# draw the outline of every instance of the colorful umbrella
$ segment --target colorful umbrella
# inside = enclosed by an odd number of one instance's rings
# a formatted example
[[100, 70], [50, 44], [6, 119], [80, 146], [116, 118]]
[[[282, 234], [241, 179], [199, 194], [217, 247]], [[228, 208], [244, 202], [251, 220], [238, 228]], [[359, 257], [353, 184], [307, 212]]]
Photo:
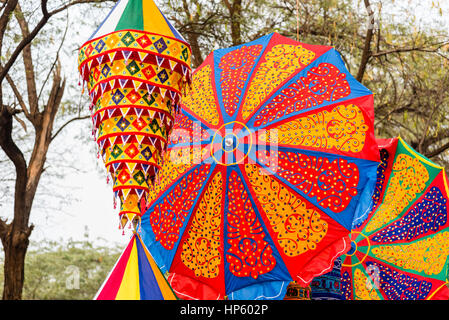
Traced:
[[303, 287], [300, 285], [293, 281], [288, 285], [287, 289], [286, 294], [283, 300], [311, 300], [311, 286]]
[[139, 236], [134, 234], [126, 248], [118, 260], [96, 295], [94, 299], [99, 300], [176, 300], [176, 297], [153, 259]]
[[[284, 298], [286, 286], [292, 279], [305, 286], [316, 276], [330, 269], [335, 258], [349, 249], [349, 233], [357, 211], [364, 212], [368, 206], [374, 188], [379, 155], [373, 131], [373, 95], [349, 74], [336, 50], [331, 47], [304, 44], [274, 33], [242, 45], [213, 51], [194, 72], [191, 92], [183, 100], [170, 141], [164, 168], [160, 172], [160, 182], [150, 195], [147, 210], [142, 219], [142, 237], [161, 269], [168, 271], [170, 284], [180, 299], [215, 299], [236, 297], [244, 289], [246, 300], [262, 296]], [[269, 294], [266, 284], [276, 282]]]
[[449, 245], [449, 225], [447, 217], [448, 183], [444, 168], [437, 165], [414, 150], [400, 138], [395, 139], [380, 140], [379, 147], [381, 156], [375, 193], [373, 197], [373, 205], [367, 219], [357, 228], [352, 231], [351, 250], [343, 257], [342, 276], [342, 289], [346, 299], [383, 300], [449, 299], [449, 290], [447, 286]]
[[183, 89], [191, 77], [190, 60], [191, 51], [188, 45], [151, 0], [120, 0], [86, 43], [79, 50], [79, 71], [89, 90], [93, 125], [93, 133], [108, 172], [108, 178], [113, 180], [114, 203], [119, 197], [121, 227], [141, 215], [140, 204], [141, 199], [145, 199], [160, 167], [161, 153], [165, 151], [167, 146], [167, 138], [172, 129], [174, 115], [177, 110]]
[[327, 273], [313, 279], [311, 283], [311, 300], [345, 300], [345, 297], [342, 292], [341, 287], [341, 270], [342, 262], [340, 257], [335, 260], [334, 265], [331, 271]]

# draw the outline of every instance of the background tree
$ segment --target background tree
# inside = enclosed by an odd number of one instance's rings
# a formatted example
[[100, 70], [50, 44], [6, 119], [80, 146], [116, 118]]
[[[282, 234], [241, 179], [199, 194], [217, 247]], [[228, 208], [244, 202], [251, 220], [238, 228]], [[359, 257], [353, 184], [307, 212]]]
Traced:
[[[335, 0], [280, 0], [276, 1], [254, 0], [216, 0], [212, 1], [192, 0], [161, 0], [164, 8], [172, 8], [168, 14], [193, 48], [193, 63], [196, 68], [212, 50], [248, 42], [270, 32], [275, 32], [306, 43], [334, 46], [341, 54], [351, 74], [375, 93], [375, 125], [377, 136], [387, 138], [401, 135], [418, 151], [449, 169], [449, 115], [448, 69], [449, 55], [449, 35], [447, 24], [443, 24], [443, 9], [438, 1]], [[427, 16], [433, 19], [422, 20]]]
[[[120, 254], [118, 247], [111, 247], [102, 239], [89, 240], [86, 232], [84, 240], [78, 241], [71, 240], [51, 241], [43, 241], [38, 243], [31, 241], [25, 262], [27, 273], [26, 271], [23, 291], [23, 299], [30, 300], [90, 300], [93, 298], [118, 258]], [[2, 269], [0, 272], [0, 284], [2, 283], [3, 275]]]
[[[51, 143], [66, 124], [62, 124], [58, 129], [53, 126], [63, 103], [63, 96], [66, 89], [66, 81], [63, 76], [59, 56], [59, 48], [48, 57], [44, 55], [59, 35], [63, 44], [64, 35], [49, 29], [56, 26], [51, 23], [51, 18], [65, 12], [75, 4], [101, 2], [92, 0], [53, 1], [50, 5], [46, 0], [29, 2], [14, 0], [2, 0], [1, 4], [0, 21], [0, 146], [13, 166], [15, 173], [14, 182], [13, 217], [10, 222], [3, 217], [6, 215], [2, 212], [0, 220], [0, 237], [4, 251], [4, 282], [3, 299], [21, 299], [24, 277], [24, 262], [33, 226], [29, 222], [31, 210], [38, 186], [45, 169], [48, 151]], [[25, 145], [18, 144], [12, 129], [18, 125], [27, 131], [32, 130], [32, 143]], [[78, 115], [68, 120], [67, 124], [78, 119], [87, 119], [87, 115], [82, 116]]]

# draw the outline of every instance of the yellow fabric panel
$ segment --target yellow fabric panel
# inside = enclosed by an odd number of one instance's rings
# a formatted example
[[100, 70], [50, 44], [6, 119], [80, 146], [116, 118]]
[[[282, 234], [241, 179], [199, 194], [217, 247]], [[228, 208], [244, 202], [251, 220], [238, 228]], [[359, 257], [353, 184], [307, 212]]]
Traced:
[[153, 0], [143, 0], [142, 3], [143, 18], [144, 24], [144, 30], [150, 32], [168, 36], [171, 37], [175, 37], [169, 26], [156, 5]]
[[140, 300], [139, 272], [138, 265], [138, 261], [137, 248], [135, 244], [135, 239], [134, 244], [126, 267], [122, 282], [116, 297], [116, 300]]

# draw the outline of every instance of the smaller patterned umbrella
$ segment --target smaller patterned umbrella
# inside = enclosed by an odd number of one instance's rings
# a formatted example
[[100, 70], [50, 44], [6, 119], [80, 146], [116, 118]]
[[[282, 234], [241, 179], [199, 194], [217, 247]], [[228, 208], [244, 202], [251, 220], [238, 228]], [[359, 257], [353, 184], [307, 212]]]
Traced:
[[448, 184], [445, 170], [414, 150], [400, 138], [379, 141], [381, 160], [377, 173], [377, 181], [372, 208], [365, 221], [359, 224], [351, 233], [351, 249], [342, 259], [342, 290], [347, 300], [412, 300], [449, 299], [448, 281], [449, 227], [447, 204], [448, 200]]
[[113, 268], [94, 299], [97, 300], [175, 300], [177, 299], [163, 275], [146, 248], [139, 235], [135, 234]]

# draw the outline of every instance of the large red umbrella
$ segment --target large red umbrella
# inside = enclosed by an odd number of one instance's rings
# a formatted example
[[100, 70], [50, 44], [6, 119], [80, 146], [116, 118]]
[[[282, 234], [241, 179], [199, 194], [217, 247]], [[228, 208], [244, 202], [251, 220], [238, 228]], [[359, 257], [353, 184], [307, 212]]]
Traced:
[[349, 249], [349, 234], [357, 211], [362, 213], [368, 208], [374, 187], [379, 156], [373, 130], [373, 94], [350, 75], [337, 51], [333, 47], [304, 44], [274, 33], [242, 45], [213, 51], [194, 72], [191, 92], [182, 99], [180, 114], [176, 117], [163, 168], [159, 174], [159, 181], [149, 199], [148, 209], [142, 218], [143, 239], [162, 270], [168, 270], [170, 283], [178, 297], [188, 299], [215, 299], [227, 296], [231, 299], [282, 299], [291, 279], [305, 286], [316, 276], [331, 269], [334, 260]]

